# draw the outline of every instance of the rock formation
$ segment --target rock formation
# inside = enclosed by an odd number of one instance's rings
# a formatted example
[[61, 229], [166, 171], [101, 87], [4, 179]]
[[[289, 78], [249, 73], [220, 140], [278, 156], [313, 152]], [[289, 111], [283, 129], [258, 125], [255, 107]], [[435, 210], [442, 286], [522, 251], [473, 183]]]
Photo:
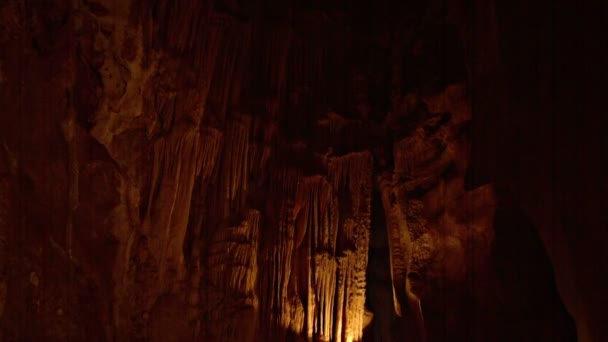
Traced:
[[[473, 188], [465, 187], [471, 151], [471, 90], [458, 31], [443, 20], [434, 2], [427, 5], [384, 0], [373, 6], [291, 1], [98, 0], [44, 1], [9, 0], [0, 4], [0, 195], [0, 340], [199, 341], [443, 341], [500, 341], [506, 328], [529, 337], [570, 339], [575, 329], [554, 288], [552, 271], [543, 254], [531, 254], [531, 270], [543, 275], [533, 280], [548, 291], [541, 298], [504, 280], [500, 267], [510, 270], [520, 267], [504, 261], [505, 245], [519, 241], [504, 234], [498, 221], [519, 224], [517, 213], [508, 211], [491, 182]], [[519, 322], [527, 300], [542, 306], [552, 303], [555, 314], [542, 311], [537, 326]], [[543, 251], [530, 233], [520, 248]], [[438, 54], [455, 60], [437, 65]]]

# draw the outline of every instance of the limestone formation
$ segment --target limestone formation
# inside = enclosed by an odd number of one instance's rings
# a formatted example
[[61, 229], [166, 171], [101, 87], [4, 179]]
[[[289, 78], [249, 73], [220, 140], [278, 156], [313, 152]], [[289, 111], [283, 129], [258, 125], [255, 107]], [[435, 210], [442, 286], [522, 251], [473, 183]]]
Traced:
[[[0, 3], [0, 327], [0, 341], [322, 341], [353, 342], [382, 340], [439, 341], [441, 330], [465, 340], [478, 341], [462, 332], [476, 308], [499, 316], [511, 288], [498, 282], [495, 221], [500, 203], [497, 190], [490, 183], [470, 189], [465, 187], [471, 148], [469, 84], [465, 76], [446, 79], [433, 66], [437, 30], [455, 31], [434, 22], [439, 16], [435, 9], [383, 0], [376, 5], [341, 5], [337, 2], [196, 0], [75, 0], [39, 1], [9, 0]], [[386, 303], [373, 303], [374, 298], [387, 298]]]

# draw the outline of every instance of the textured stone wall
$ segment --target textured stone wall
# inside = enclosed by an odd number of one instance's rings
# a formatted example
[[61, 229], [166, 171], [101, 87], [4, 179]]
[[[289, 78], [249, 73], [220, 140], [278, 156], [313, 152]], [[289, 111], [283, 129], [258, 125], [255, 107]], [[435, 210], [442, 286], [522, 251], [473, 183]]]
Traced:
[[[497, 320], [512, 288], [498, 285], [494, 261], [496, 194], [490, 183], [468, 191], [464, 185], [469, 160], [471, 112], [470, 95], [456, 29], [446, 25], [435, 6], [403, 5], [383, 0], [375, 6], [254, 1], [131, 0], [37, 1], [9, 0], [0, 4], [0, 297], [0, 340], [197, 341], [351, 341], [395, 339], [442, 341], [440, 330], [460, 340], [495, 341], [498, 324], [467, 332], [472, 320], [484, 318], [461, 302], [471, 298], [471, 306]], [[387, 232], [378, 250], [386, 250], [390, 285], [370, 295], [369, 282], [375, 282], [370, 244], [383, 228]], [[376, 204], [385, 218], [386, 228], [372, 224], [373, 191], [381, 193]], [[556, 322], [549, 320], [538, 328], [518, 326], [519, 331], [550, 329]], [[383, 296], [391, 299], [386, 307], [369, 302]], [[509, 317], [519, 317], [518, 306], [507, 305]], [[452, 62], [439, 61], [441, 55], [454, 57]]]

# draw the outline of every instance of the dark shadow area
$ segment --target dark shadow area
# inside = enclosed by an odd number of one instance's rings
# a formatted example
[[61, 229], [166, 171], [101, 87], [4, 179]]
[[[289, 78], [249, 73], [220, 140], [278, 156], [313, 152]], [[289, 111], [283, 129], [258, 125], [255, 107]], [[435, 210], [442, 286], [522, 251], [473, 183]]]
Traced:
[[367, 273], [367, 281], [368, 287], [366, 293], [366, 306], [375, 314], [365, 340], [368, 341], [391, 341], [391, 324], [396, 317], [394, 311], [388, 239], [384, 211], [379, 193], [375, 190], [372, 195], [372, 225]]

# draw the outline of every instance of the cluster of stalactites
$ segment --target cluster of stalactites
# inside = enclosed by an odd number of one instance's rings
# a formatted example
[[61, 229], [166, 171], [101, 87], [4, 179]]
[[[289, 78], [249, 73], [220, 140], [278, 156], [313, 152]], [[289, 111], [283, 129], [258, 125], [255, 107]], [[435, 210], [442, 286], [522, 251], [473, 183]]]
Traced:
[[[368, 152], [358, 152], [331, 159], [328, 181], [325, 176], [311, 176], [302, 179], [299, 184], [295, 203], [296, 233], [303, 241], [297, 244], [303, 252], [303, 256], [308, 256], [308, 269], [305, 273], [308, 289], [305, 301], [306, 324], [305, 331], [307, 336], [325, 341], [356, 341], [362, 337], [364, 317], [365, 291], [370, 228], [372, 158]], [[352, 207], [340, 209], [339, 201], [351, 203]], [[347, 241], [343, 246], [338, 246], [338, 241]]]
[[347, 214], [341, 221], [341, 227], [342, 237], [351, 247], [343, 252], [343, 256], [338, 259], [338, 275], [342, 280], [342, 284], [338, 283], [338, 301], [344, 301], [342, 320], [336, 328], [336, 337], [346, 341], [357, 341], [362, 338], [363, 330], [365, 306], [366, 270], [368, 261], [368, 253], [370, 237], [371, 217], [372, 162], [372, 156], [368, 151], [349, 153], [341, 157], [331, 158], [329, 172], [335, 189], [348, 189], [352, 206], [352, 212]]

